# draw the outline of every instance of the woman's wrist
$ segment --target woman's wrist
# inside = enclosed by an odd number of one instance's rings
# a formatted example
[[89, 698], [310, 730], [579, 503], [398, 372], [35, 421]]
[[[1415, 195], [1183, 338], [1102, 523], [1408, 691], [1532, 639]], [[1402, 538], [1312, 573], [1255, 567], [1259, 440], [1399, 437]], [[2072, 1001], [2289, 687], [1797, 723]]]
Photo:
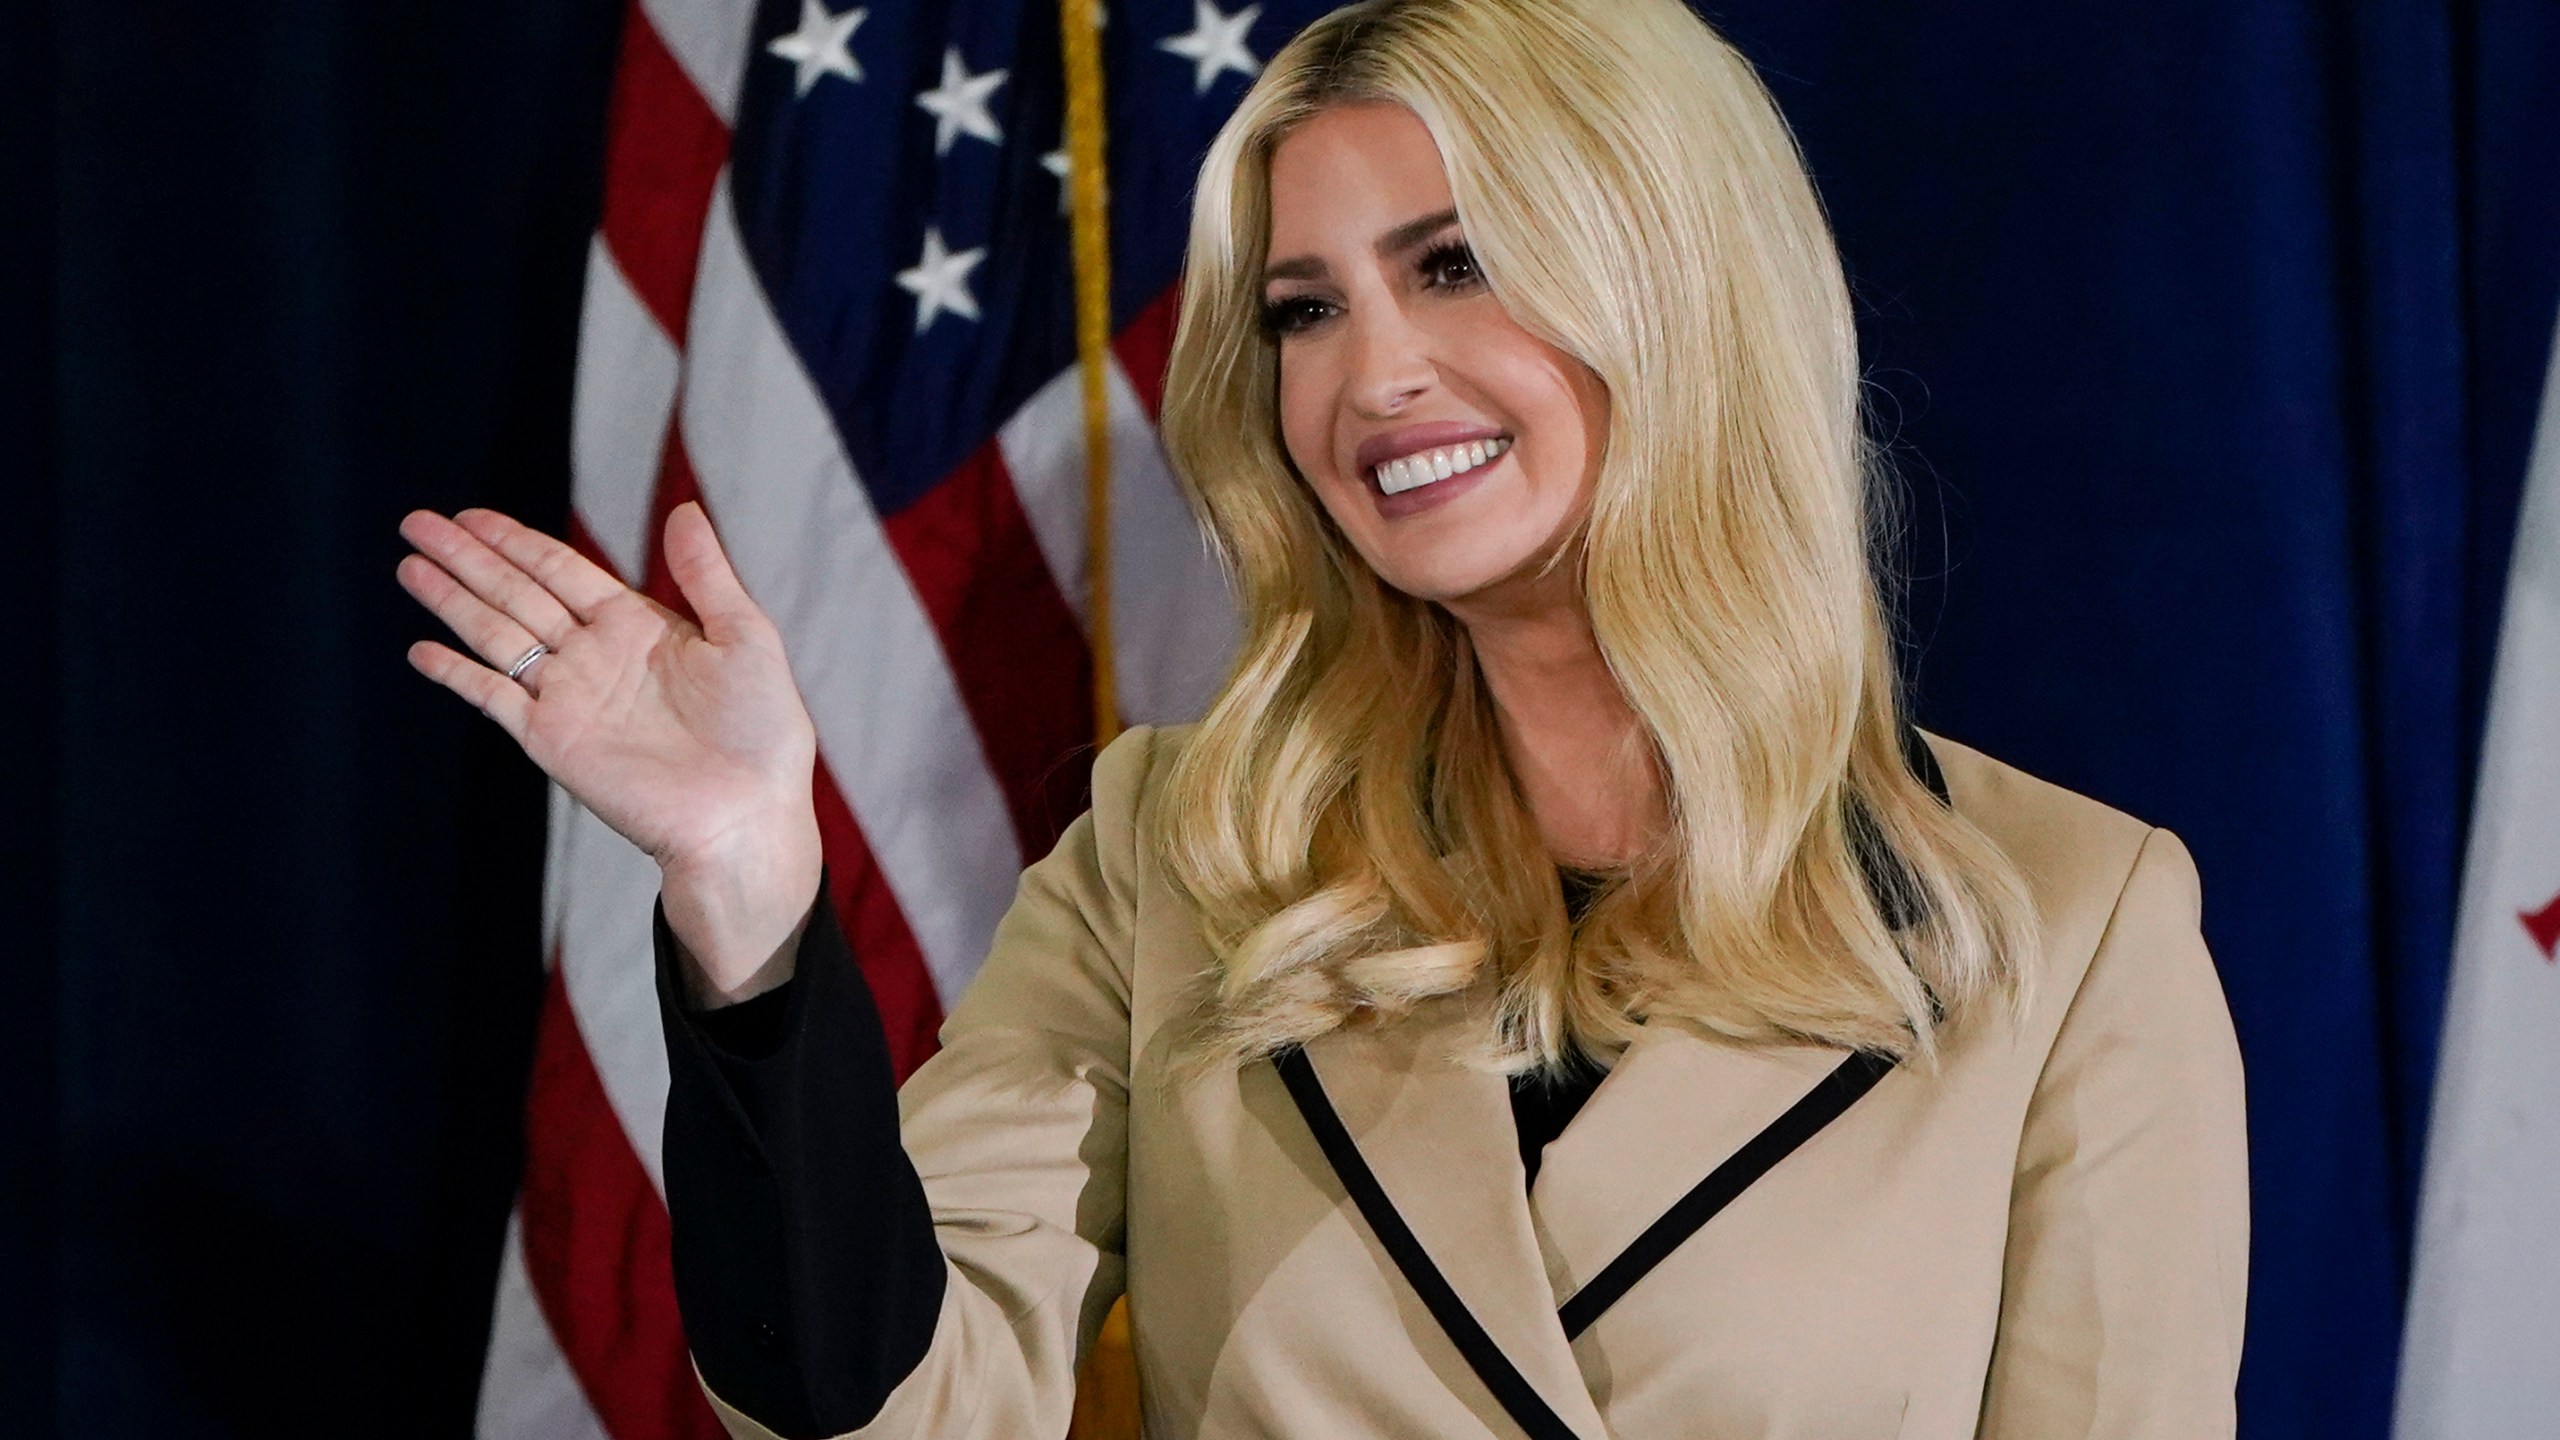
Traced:
[[663, 859], [661, 899], [670, 931], [678, 942], [688, 999], [701, 1009], [719, 1008], [773, 989], [792, 977], [798, 943], [819, 896], [823, 859], [814, 813], [805, 801], [766, 822], [739, 826], [720, 844], [701, 853]]

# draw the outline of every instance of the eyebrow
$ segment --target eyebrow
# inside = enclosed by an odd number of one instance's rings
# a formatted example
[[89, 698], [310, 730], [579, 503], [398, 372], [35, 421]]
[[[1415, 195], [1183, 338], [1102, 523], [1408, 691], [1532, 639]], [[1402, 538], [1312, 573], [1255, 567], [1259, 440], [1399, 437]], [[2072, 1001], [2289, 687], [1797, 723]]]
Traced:
[[1376, 252], [1382, 256], [1390, 256], [1415, 247], [1436, 232], [1458, 221], [1458, 212], [1452, 207], [1399, 225], [1387, 232], [1377, 243]]
[[[1375, 251], [1382, 257], [1390, 257], [1414, 247], [1459, 219], [1456, 209], [1449, 208], [1398, 225], [1384, 233], [1375, 244]], [[1269, 264], [1262, 273], [1263, 283], [1283, 279], [1318, 279], [1329, 275], [1329, 268], [1320, 257], [1298, 256]]]

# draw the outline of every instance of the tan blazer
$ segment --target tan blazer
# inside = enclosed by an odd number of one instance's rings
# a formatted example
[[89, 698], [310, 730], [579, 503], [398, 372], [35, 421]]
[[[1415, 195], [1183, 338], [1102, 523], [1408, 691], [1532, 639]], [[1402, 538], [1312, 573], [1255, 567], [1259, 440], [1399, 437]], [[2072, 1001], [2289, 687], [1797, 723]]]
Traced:
[[[2242, 1330], [2247, 1222], [2240, 1064], [2227, 1009], [2199, 933], [2196, 872], [2174, 836], [1933, 736], [1955, 807], [2006, 849], [2030, 881], [2047, 933], [2024, 1029], [1976, 1018], [1953, 1033], [1936, 1074], [1904, 1065], [1744, 1192], [1570, 1342], [1557, 1309], [1675, 1201], [1843, 1061], [1832, 1049], [1739, 1047], [1658, 1022], [1623, 1056], [1525, 1189], [1506, 1083], [1442, 1058], [1462, 1014], [1452, 1001], [1388, 1028], [1335, 1033], [1305, 1051], [1363, 1159], [1461, 1301], [1555, 1415], [1582, 1438], [2228, 1437]], [[1126, 1286], [1148, 1437], [1518, 1437], [1521, 1433], [1382, 1248], [1269, 1063], [1175, 1092], [1161, 1083], [1178, 1012], [1210, 956], [1141, 842], [1176, 733], [1139, 730], [1115, 742], [1096, 764], [1093, 808], [1025, 878], [983, 969], [942, 1030], [943, 1048], [901, 1090], [902, 1124], [951, 1268], [932, 1349], [859, 1436], [1051, 1440], [1067, 1430], [1077, 1358]], [[733, 1435], [771, 1434], [712, 1396]]]

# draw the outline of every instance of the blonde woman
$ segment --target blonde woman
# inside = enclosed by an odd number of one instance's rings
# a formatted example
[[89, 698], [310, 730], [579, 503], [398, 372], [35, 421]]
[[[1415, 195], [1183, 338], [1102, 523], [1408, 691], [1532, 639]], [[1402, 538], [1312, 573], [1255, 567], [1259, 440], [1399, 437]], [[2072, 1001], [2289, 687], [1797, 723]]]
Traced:
[[1053, 1437], [1065, 1432], [1077, 1357], [1126, 1291], [1150, 1436], [2200, 1437], [2231, 1434], [2247, 1244], [2240, 1070], [2227, 1012], [2197, 928], [2197, 877], [2175, 837], [1904, 725], [1868, 543], [1873, 508], [1848, 307], [1837, 256], [1789, 134], [1745, 62], [1674, 0], [1373, 0], [1317, 22], [1272, 61], [1210, 151], [1199, 184], [1163, 430], [1241, 593], [1248, 638], [1228, 687], [1198, 727], [1127, 734], [1098, 760], [1092, 810], [1033, 868], [935, 1056], [895, 1096], [868, 999], [820, 894], [811, 737], [774, 630], [734, 578], [699, 510], [671, 517], [665, 546], [698, 630], [503, 516], [411, 517], [401, 579], [485, 661], [424, 643], [414, 662], [505, 726], [546, 770], [663, 866], [659, 980], [674, 1074], [665, 1153], [680, 1294], [701, 1379], [735, 1435]]

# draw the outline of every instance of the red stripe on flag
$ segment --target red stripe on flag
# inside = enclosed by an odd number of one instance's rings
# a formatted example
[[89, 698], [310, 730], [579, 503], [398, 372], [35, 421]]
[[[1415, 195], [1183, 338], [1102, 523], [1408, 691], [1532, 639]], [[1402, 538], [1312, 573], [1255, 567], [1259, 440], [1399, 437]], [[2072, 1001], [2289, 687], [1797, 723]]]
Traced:
[[544, 997], [528, 1094], [526, 1171], [519, 1203], [527, 1274], [555, 1338], [605, 1430], [617, 1440], [720, 1440], [723, 1431], [695, 1382], [674, 1294], [667, 1213], [622, 1128], [578, 1029], [560, 968], [554, 965]]
[[729, 153], [730, 133], [667, 48], [642, 6], [634, 0], [626, 6], [621, 50], [608, 120], [605, 182], [601, 233], [636, 294], [676, 345], [681, 349], [704, 225], [718, 174]]
[[1091, 655], [1078, 620], [1057, 588], [992, 437], [937, 486], [884, 522], [884, 528], [937, 632], [998, 784], [1007, 797], [1027, 859], [1044, 855], [1085, 804], [1092, 757]]
[[878, 1009], [897, 1082], [901, 1082], [936, 1051], [943, 1008], [918, 943], [835, 779], [821, 757], [813, 786], [832, 906]]
[[1166, 373], [1180, 306], [1181, 288], [1179, 283], [1170, 286], [1114, 337], [1114, 351], [1151, 421], [1160, 421]]

